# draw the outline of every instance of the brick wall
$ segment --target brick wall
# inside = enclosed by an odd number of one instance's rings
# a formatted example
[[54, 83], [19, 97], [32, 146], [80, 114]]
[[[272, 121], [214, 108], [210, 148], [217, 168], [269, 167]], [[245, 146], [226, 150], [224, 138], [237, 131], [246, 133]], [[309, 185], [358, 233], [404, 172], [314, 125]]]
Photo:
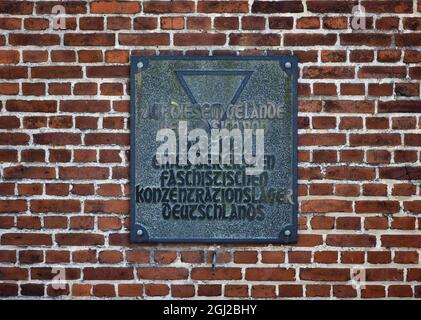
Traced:
[[[362, 298], [421, 297], [421, 192], [420, 183], [421, 119], [420, 85], [421, 73], [421, 1], [360, 1], [366, 11], [366, 30], [351, 30], [352, 9], [359, 1], [190, 1], [0, 1], [0, 296], [85, 297], [248, 297], [262, 298], [307, 297]], [[300, 221], [299, 242], [295, 245], [211, 245], [195, 244], [135, 245], [129, 243], [128, 155], [129, 151], [129, 71], [128, 58], [130, 54], [170, 54], [296, 54], [299, 58], [299, 169]], [[52, 8], [58, 4], [64, 5], [67, 14], [65, 30], [54, 30]], [[65, 268], [66, 284], [58, 289], [50, 280], [62, 275]], [[365, 287], [355, 287], [350, 280], [356, 274], [366, 279]], [[217, 253], [217, 270], [213, 274], [210, 263], [213, 252]]]

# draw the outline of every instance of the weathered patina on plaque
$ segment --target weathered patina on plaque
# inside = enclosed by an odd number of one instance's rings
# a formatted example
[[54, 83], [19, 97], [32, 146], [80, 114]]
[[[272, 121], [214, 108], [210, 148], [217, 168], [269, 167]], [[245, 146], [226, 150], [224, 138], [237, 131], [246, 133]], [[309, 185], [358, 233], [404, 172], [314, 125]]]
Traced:
[[297, 240], [296, 150], [297, 77], [297, 63], [294, 56], [219, 56], [215, 57], [187, 56], [153, 56], [149, 57], [131, 56], [131, 186], [131, 240], [138, 242], [248, 242], [291, 243]]

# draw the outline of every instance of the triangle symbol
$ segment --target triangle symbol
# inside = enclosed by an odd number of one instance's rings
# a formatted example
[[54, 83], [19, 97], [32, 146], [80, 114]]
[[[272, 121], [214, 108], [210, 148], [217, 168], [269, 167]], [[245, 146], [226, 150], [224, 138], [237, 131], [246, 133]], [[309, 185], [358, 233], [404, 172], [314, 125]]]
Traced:
[[202, 104], [206, 103], [215, 104], [220, 104], [225, 106], [236, 103], [249, 80], [253, 72], [248, 70], [179, 70], [175, 71], [180, 82], [185, 92], [193, 104], [198, 103]]

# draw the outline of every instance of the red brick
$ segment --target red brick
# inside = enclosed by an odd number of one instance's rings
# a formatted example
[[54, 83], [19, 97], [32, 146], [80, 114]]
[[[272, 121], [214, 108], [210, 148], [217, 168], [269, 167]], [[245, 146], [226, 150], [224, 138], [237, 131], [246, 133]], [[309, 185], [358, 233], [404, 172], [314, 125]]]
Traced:
[[76, 0], [78, 1], [67, 1], [63, 3], [62, 1], [40, 1], [36, 3], [36, 13], [41, 14], [51, 14], [52, 10], [55, 5], [63, 5], [67, 14], [82, 14], [87, 12], [87, 3], [86, 1], [82, 1]]
[[372, 183], [374, 184], [364, 184], [363, 187], [363, 195], [370, 196], [386, 196], [387, 194], [387, 185], [383, 184], [376, 184]]
[[326, 244], [330, 246], [351, 247], [374, 247], [376, 244], [376, 240], [375, 236], [364, 234], [359, 235], [355, 234], [328, 234], [326, 240]]
[[18, 94], [19, 90], [19, 84], [17, 83], [3, 83], [1, 88], [0, 89], [0, 94], [7, 95], [14, 95]]
[[252, 12], [255, 13], [294, 13], [303, 12], [303, 5], [301, 1], [281, 1], [283, 2], [277, 1], [254, 1], [252, 5]]
[[71, 216], [73, 217], [70, 217], [70, 228], [74, 230], [92, 230], [94, 227], [94, 217], [75, 216]]
[[342, 34], [338, 37], [340, 37], [340, 44], [346, 46], [374, 46], [372, 47], [380, 46], [385, 47], [390, 46], [392, 38], [391, 35], [385, 34], [375, 34], [369, 33], [371, 34], [359, 33], [350, 33], [348, 34]]
[[115, 286], [111, 284], [96, 284], [94, 285], [93, 286], [93, 295], [97, 297], [116, 297]]
[[221, 285], [203, 284], [202, 284], [198, 286], [198, 296], [208, 296], [206, 297], [213, 296], [220, 296], [222, 292], [222, 290]]
[[65, 79], [78, 78], [82, 78], [82, 68], [79, 66], [42, 66], [38, 67], [33, 67], [31, 71], [33, 78], [48, 79]]
[[360, 78], [405, 78], [406, 76], [406, 67], [394, 66], [385, 67], [371, 66], [364, 66], [359, 69], [358, 76]]
[[336, 34], [299, 34], [296, 33], [292, 34], [285, 34], [284, 41], [284, 45], [289, 46], [331, 46], [335, 44], [337, 40]]
[[18, 79], [27, 78], [28, 76], [28, 68], [26, 67], [5, 66], [4, 66], [0, 66], [0, 77], [3, 79]]
[[167, 45], [169, 44], [169, 34], [161, 33], [155, 33], [153, 34], [120, 34], [118, 40], [120, 45], [143, 46]]
[[81, 135], [78, 133], [64, 133], [59, 132], [55, 133], [46, 133], [34, 134], [34, 144], [49, 145], [77, 145], [81, 143]]
[[365, 253], [366, 252], [356, 251], [345, 251], [341, 253], [341, 260], [340, 258], [341, 263], [352, 264], [360, 264], [364, 263], [365, 259], [364, 257]]
[[51, 246], [52, 244], [51, 234], [31, 233], [7, 233], [2, 235], [1, 240], [1, 244], [4, 245], [27, 246]]
[[366, 285], [365, 287], [361, 289], [361, 297], [364, 298], [380, 298], [385, 297], [385, 287], [381, 285]]
[[204, 252], [202, 251], [182, 251], [181, 254], [181, 260], [182, 262], [191, 263], [200, 263], [204, 262]]
[[60, 102], [60, 110], [66, 112], [106, 112], [110, 110], [110, 106], [109, 101], [103, 100], [64, 100]]
[[298, 142], [299, 145], [302, 146], [322, 145], [325, 146], [344, 145], [346, 140], [345, 138], [346, 138], [344, 134], [334, 133], [318, 134], [312, 133], [314, 134], [303, 134], [299, 135]]
[[319, 29], [320, 27], [320, 21], [318, 17], [300, 17], [302, 18], [298, 18], [296, 22], [296, 28], [301, 29]]
[[379, 50], [377, 54], [378, 54], [377, 58], [379, 62], [397, 62], [400, 60], [401, 56], [401, 51], [399, 50]]
[[109, 174], [109, 172], [108, 168], [94, 167], [85, 167], [81, 168], [75, 167], [64, 167], [60, 168], [60, 178], [63, 179], [107, 179]]
[[138, 268], [137, 271], [138, 276], [142, 279], [157, 280], [174, 280], [187, 279], [188, 275], [188, 270], [184, 268], [180, 268], [170, 267], [160, 268], [147, 267], [143, 268]]
[[149, 252], [146, 250], [132, 250], [130, 251], [126, 251], [126, 257], [128, 262], [135, 263], [148, 263], [149, 261]]
[[381, 113], [408, 113], [421, 112], [421, 102], [419, 101], [412, 100], [410, 101], [389, 101], [379, 102], [378, 108], [378, 112]]
[[90, 12], [95, 14], [130, 14], [139, 13], [141, 8], [140, 3], [128, 1], [95, 1], [90, 3]]
[[372, 62], [374, 59], [374, 51], [370, 50], [352, 50], [350, 54], [350, 61], [353, 62]]
[[272, 298], [276, 297], [276, 288], [275, 286], [265, 285], [253, 285], [251, 289], [251, 294], [253, 298]]
[[247, 30], [263, 30], [265, 27], [265, 17], [259, 16], [243, 16], [241, 19], [241, 23], [242, 29]]
[[391, 222], [391, 227], [392, 229], [407, 230], [415, 230], [416, 222], [416, 221], [415, 217], [393, 217], [392, 224]]
[[311, 219], [311, 225], [312, 229], [317, 230], [328, 229], [326, 230], [333, 229], [335, 220], [333, 217], [317, 216], [316, 216]]
[[293, 27], [293, 17], [269, 17], [269, 28], [272, 29], [292, 29]]
[[322, 62], [345, 62], [346, 60], [347, 52], [342, 50], [325, 50], [321, 51], [321, 56]]
[[239, 28], [239, 21], [237, 17], [215, 17], [214, 22], [214, 27], [218, 30], [235, 30]]
[[225, 44], [225, 34], [204, 34], [190, 33], [192, 34], [184, 33], [179, 33], [174, 35], [174, 44], [178, 46], [189, 46], [196, 45], [200, 46], [215, 45], [221, 45]]
[[397, 247], [420, 248], [421, 246], [421, 236], [417, 235], [406, 235], [400, 234], [402, 235], [382, 235], [381, 238], [382, 246], [387, 247]]
[[410, 285], [390, 285], [388, 288], [388, 297], [412, 297], [413, 295], [413, 291]]
[[241, 269], [237, 268], [219, 267], [214, 271], [210, 268], [200, 267], [202, 268], [193, 268], [191, 272], [191, 278], [195, 280], [240, 280], [242, 276], [241, 275]]
[[10, 133], [4, 132], [0, 137], [0, 145], [24, 145], [28, 144], [29, 138], [29, 136], [23, 133]]
[[383, 200], [385, 201], [377, 200], [359, 200], [361, 201], [356, 201], [355, 206], [355, 212], [358, 213], [394, 213], [399, 212], [400, 208], [399, 203], [398, 201], [393, 201]]
[[32, 200], [31, 203], [31, 210], [34, 212], [79, 212], [81, 207], [79, 201], [77, 200]]
[[361, 5], [365, 8], [366, 12], [371, 13], [413, 13], [413, 2], [409, 0], [390, 0], [378, 2], [379, 1], [368, 0], [370, 1], [362, 1]]
[[36, 18], [26, 18], [24, 21], [24, 28], [28, 30], [43, 30], [47, 29], [49, 25], [49, 21], [48, 19]]
[[67, 46], [114, 46], [115, 42], [115, 35], [111, 33], [89, 33], [91, 34], [83, 33], [78, 34], [64, 34], [64, 45]]
[[39, 34], [35, 35], [31, 34], [9, 34], [9, 43], [14, 46], [37, 46], [41, 47], [59, 45], [60, 43], [60, 39], [59, 35], [55, 34]]
[[309, 79], [350, 79], [354, 78], [355, 72], [353, 67], [344, 67], [312, 66], [306, 66], [303, 70], [303, 77]]
[[420, 213], [421, 211], [421, 201], [417, 200], [413, 200], [415, 201], [404, 201], [403, 206], [404, 204], [404, 209], [410, 212], [415, 213]]
[[361, 221], [359, 217], [338, 217], [336, 220], [336, 228], [339, 230], [360, 230], [361, 228]]
[[70, 261], [70, 252], [66, 251], [50, 250], [48, 251], [46, 251], [46, 263], [69, 263]]
[[334, 285], [333, 288], [333, 296], [339, 298], [352, 298], [357, 296], [357, 292], [356, 289], [351, 286], [347, 285]]
[[[70, 162], [71, 158], [71, 154], [70, 150], [63, 150], [51, 149], [50, 152], [49, 161], [52, 162], [61, 162], [65, 163], [66, 162]], [[53, 144], [55, 143], [50, 143]]]
[[311, 252], [309, 251], [289, 251], [288, 254], [288, 263], [310, 263], [311, 261]]
[[22, 86], [22, 90], [24, 95], [30, 95], [41, 96], [45, 95], [45, 84], [41, 83], [23, 83]]
[[238, 251], [234, 253], [234, 261], [235, 263], [246, 264], [253, 264], [257, 263], [257, 252], [255, 251], [242, 251], [238, 252]]
[[330, 295], [330, 286], [328, 285], [306, 285], [306, 297], [329, 297]]
[[399, 96], [404, 96], [408, 97], [413, 96], [418, 96], [420, 93], [419, 83], [396, 83], [395, 86], [395, 94]]
[[10, 17], [12, 18], [0, 18], [0, 29], [7, 30], [17, 30], [21, 28], [21, 19], [19, 18], [14, 18]]
[[285, 260], [285, 253], [280, 251], [262, 251], [261, 254], [262, 257], [261, 260], [262, 263], [275, 263], [275, 264], [279, 263], [283, 263]]
[[72, 295], [76, 297], [86, 297], [90, 296], [92, 285], [88, 284], [73, 284], [72, 287]]
[[170, 264], [175, 261], [177, 257], [177, 253], [173, 251], [155, 251], [154, 256], [154, 260], [156, 263], [163, 264]]
[[9, 64], [13, 64], [18, 63], [20, 58], [19, 51], [15, 50], [0, 50], [0, 63]]
[[94, 263], [97, 261], [96, 256], [96, 251], [94, 250], [79, 250], [72, 252], [72, 258], [73, 262], [78, 263]]
[[47, 167], [37, 167], [19, 166], [14, 167], [8, 167], [4, 169], [4, 178], [9, 179], [19, 179], [23, 178], [42, 179], [53, 179], [56, 177], [56, 173], [55, 168]]
[[85, 233], [60, 233], [55, 235], [55, 239], [59, 246], [87, 246], [104, 245], [104, 236], [99, 234]]
[[56, 101], [48, 100], [39, 101], [33, 100], [8, 100], [6, 104], [6, 108], [8, 111], [23, 112], [56, 112], [57, 109], [57, 105]]
[[301, 211], [304, 213], [314, 212], [315, 213], [338, 212], [352, 212], [352, 202], [343, 200], [307, 200], [301, 202]]
[[138, 297], [142, 296], [143, 292], [143, 286], [139, 284], [119, 284], [118, 287], [118, 295], [121, 297]]
[[323, 20], [323, 28], [328, 29], [339, 30], [343, 29], [347, 29], [348, 25], [348, 21], [347, 17], [324, 17]]
[[81, 17], [79, 20], [79, 28], [82, 30], [104, 30], [104, 18], [102, 17]]
[[401, 139], [399, 134], [351, 134], [350, 137], [350, 146], [382, 146], [401, 145]]
[[303, 286], [299, 285], [280, 285], [278, 286], [279, 292], [279, 297], [303, 297]]
[[368, 89], [368, 94], [372, 96], [389, 96], [393, 94], [393, 85], [391, 84], [369, 84]]
[[[405, 196], [414, 195], [416, 191], [416, 186], [411, 184], [407, 184], [403, 183], [405, 184], [394, 184], [393, 187], [392, 191], [392, 195]], [[406, 210], [406, 204], [404, 201], [404, 207]], [[395, 154], [395, 158], [396, 160], [396, 156]]]
[[280, 43], [280, 35], [276, 34], [265, 34], [243, 33], [232, 33], [230, 35], [229, 44], [236, 46], [278, 46]]
[[246, 268], [245, 279], [249, 281], [295, 281], [295, 269], [277, 268]]
[[126, 66], [88, 66], [87, 69], [87, 74], [88, 78], [128, 78], [129, 74], [129, 68]]
[[26, 250], [22, 251], [19, 251], [19, 260], [20, 264], [33, 264], [40, 263], [44, 261], [44, 258], [43, 251], [39, 250]]
[[211, 29], [211, 19], [208, 17], [187, 17], [187, 27], [188, 29], [197, 30], [207, 30]]
[[127, 267], [98, 267], [94, 268], [90, 267], [83, 268], [83, 279], [86, 280], [129, 280], [134, 278], [133, 268]]
[[382, 17], [377, 19], [376, 20], [376, 29], [381, 30], [391, 30], [398, 29], [399, 27], [399, 18], [397, 17]]
[[301, 268], [300, 271], [300, 280], [325, 281], [346, 281], [350, 280], [350, 270], [341, 268], [342, 269], [336, 268], [337, 269], [331, 268]]
[[189, 13], [194, 12], [195, 6], [194, 1], [186, 1], [180, 0], [182, 1], [148, 1], [144, 3], [143, 9], [144, 13], [153, 13], [157, 14], [168, 13]]
[[377, 264], [384, 264], [391, 263], [391, 253], [388, 251], [370, 251], [368, 252], [367, 253], [367, 261], [368, 263]]
[[338, 252], [334, 251], [316, 251], [318, 252], [314, 252], [314, 262], [317, 263], [337, 263], [338, 261]]
[[131, 28], [131, 19], [128, 17], [122, 17], [118, 16], [116, 17], [110, 16], [112, 17], [107, 17], [107, 28], [110, 30], [126, 30]]
[[248, 286], [246, 285], [226, 285], [224, 289], [224, 296], [227, 297], [248, 297]]
[[420, 281], [421, 279], [421, 269], [420, 269], [410, 268], [412, 269], [408, 269], [407, 280], [410, 281]]
[[28, 278], [28, 270], [24, 268], [12, 267], [0, 267], [0, 280], [13, 280], [17, 281], [20, 280], [27, 280]]
[[307, 1], [307, 8], [310, 12], [321, 13], [351, 13], [354, 6], [357, 5], [357, 1], [340, 1], [332, 0], [324, 1], [317, 0], [319, 1]]

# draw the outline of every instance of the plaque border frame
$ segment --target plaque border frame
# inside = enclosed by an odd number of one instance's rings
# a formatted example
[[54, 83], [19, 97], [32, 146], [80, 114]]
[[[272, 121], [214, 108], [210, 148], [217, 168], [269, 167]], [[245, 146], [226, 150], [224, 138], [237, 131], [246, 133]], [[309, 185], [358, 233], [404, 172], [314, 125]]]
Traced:
[[[130, 243], [207, 243], [211, 244], [216, 243], [255, 243], [278, 244], [285, 244], [296, 243], [298, 240], [298, 195], [297, 170], [298, 162], [297, 158], [298, 154], [297, 145], [298, 133], [297, 128], [298, 106], [298, 58], [293, 55], [246, 55], [242, 56], [228, 55], [207, 56], [201, 55], [152, 55], [148, 56], [134, 55], [130, 55], [130, 118], [136, 114], [135, 75], [139, 71], [138, 64], [140, 61], [146, 68], [150, 60], [255, 60], [274, 60], [279, 62], [282, 70], [291, 76], [291, 100], [292, 156], [292, 186], [293, 192], [292, 199], [293, 203], [292, 210], [292, 223], [281, 229], [278, 238], [267, 238], [263, 239], [259, 238], [235, 239], [211, 239], [207, 238], [199, 239], [190, 239], [176, 238], [172, 239], [162, 238], [149, 238], [147, 231], [143, 226], [135, 221], [136, 203], [134, 180], [136, 167], [134, 167], [136, 146], [135, 141], [135, 121], [130, 121], [130, 162], [129, 166], [130, 212]], [[285, 65], [289, 62], [289, 66]]]

